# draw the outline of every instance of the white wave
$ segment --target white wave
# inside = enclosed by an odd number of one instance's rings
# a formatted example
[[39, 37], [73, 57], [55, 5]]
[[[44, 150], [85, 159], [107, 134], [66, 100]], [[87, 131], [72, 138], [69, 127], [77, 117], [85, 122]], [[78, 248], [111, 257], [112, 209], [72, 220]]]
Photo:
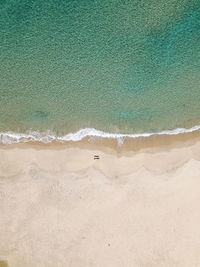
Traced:
[[147, 137], [155, 135], [176, 135], [182, 133], [188, 133], [200, 130], [200, 125], [197, 125], [193, 127], [188, 129], [183, 128], [179, 128], [172, 130], [167, 130], [159, 132], [144, 133], [138, 134], [120, 134], [110, 133], [99, 130], [92, 128], [87, 128], [81, 129], [78, 131], [74, 133], [69, 133], [65, 135], [61, 136], [57, 136], [52, 133], [49, 132], [45, 133], [41, 133], [37, 131], [30, 131], [26, 133], [22, 133], [6, 132], [0, 133], [0, 143], [7, 144], [17, 143], [24, 142], [35, 142], [50, 143], [54, 141], [62, 142], [69, 141], [79, 141], [87, 137], [92, 138], [106, 138], [117, 139], [119, 144], [123, 144], [124, 139], [126, 138], [130, 138]]

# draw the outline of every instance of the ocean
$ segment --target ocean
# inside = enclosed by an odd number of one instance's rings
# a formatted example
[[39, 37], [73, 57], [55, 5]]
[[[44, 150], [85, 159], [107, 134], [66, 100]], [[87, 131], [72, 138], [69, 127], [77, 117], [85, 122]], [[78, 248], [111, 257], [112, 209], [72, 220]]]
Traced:
[[200, 122], [200, 0], [69, 0], [0, 0], [0, 140], [4, 142], [30, 139], [39, 140], [42, 136], [44, 141], [48, 139], [79, 140], [88, 135], [112, 137], [127, 136], [137, 137], [141, 135], [145, 136], [156, 133], [165, 134], [175, 134], [180, 132], [198, 130]]

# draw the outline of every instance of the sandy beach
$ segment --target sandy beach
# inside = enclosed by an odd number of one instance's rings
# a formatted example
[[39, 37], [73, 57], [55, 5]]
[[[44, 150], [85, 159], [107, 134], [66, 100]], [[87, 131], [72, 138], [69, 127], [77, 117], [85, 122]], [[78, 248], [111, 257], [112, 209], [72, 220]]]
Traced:
[[[137, 146], [125, 144], [124, 147], [118, 148], [114, 145], [106, 146], [99, 144], [85, 142], [55, 145], [28, 144], [0, 145], [0, 266], [19, 267], [113, 267], [189, 267], [200, 267], [200, 141], [199, 132], [193, 137], [173, 137], [169, 140], [163, 139], [159, 141], [145, 141], [146, 147], [142, 146], [142, 140], [138, 141]], [[94, 155], [99, 155], [99, 160], [94, 160]]]

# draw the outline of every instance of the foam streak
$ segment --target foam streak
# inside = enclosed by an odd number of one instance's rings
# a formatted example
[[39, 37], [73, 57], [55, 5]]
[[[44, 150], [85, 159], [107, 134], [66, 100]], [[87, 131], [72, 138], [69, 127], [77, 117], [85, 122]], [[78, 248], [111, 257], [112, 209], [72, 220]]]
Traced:
[[100, 138], [106, 138], [117, 139], [119, 144], [122, 144], [124, 139], [126, 138], [130, 138], [147, 137], [155, 135], [175, 135], [183, 133], [188, 133], [200, 130], [200, 125], [197, 125], [193, 127], [188, 129], [183, 128], [179, 128], [172, 130], [167, 130], [159, 132], [152, 133], [130, 134], [120, 134], [110, 133], [102, 131], [92, 128], [87, 128], [81, 129], [78, 131], [74, 133], [70, 133], [62, 136], [57, 136], [48, 132], [49, 133], [41, 133], [37, 131], [30, 131], [26, 133], [20, 133], [8, 132], [0, 133], [0, 143], [7, 144], [17, 143], [24, 142], [22, 143], [29, 142], [35, 142], [50, 143], [54, 141], [60, 142], [73, 141], [79, 141], [87, 137]]

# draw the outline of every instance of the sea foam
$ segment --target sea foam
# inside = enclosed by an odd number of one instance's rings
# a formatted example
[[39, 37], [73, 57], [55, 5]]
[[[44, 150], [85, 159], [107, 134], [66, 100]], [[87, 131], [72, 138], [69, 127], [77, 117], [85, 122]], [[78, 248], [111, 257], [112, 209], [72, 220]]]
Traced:
[[155, 135], [175, 135], [183, 133], [188, 133], [200, 130], [200, 125], [197, 125], [193, 127], [188, 129], [184, 128], [179, 128], [172, 130], [166, 130], [158, 132], [154, 132], [137, 134], [126, 134], [112, 133], [106, 132], [92, 128], [87, 128], [81, 129], [76, 132], [67, 134], [62, 136], [58, 136], [50, 132], [42, 133], [38, 131], [28, 131], [27, 133], [23, 133], [5, 132], [0, 133], [0, 143], [5, 144], [6, 144], [33, 142], [50, 143], [54, 141], [61, 142], [74, 141], [80, 141], [86, 137], [91, 138], [104, 138], [117, 139], [119, 145], [123, 144], [124, 139], [126, 138], [130, 138], [149, 137]]

